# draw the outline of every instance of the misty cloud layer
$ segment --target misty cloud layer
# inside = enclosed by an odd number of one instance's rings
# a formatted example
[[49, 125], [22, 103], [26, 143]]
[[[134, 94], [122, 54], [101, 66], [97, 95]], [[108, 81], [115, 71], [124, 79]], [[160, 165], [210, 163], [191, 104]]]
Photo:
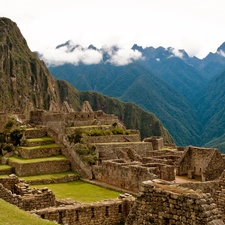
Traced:
[[[136, 50], [120, 48], [116, 46], [104, 46], [100, 49], [95, 48], [94, 46], [88, 47], [83, 47], [79, 45], [75, 45], [70, 41], [56, 48], [49, 48], [44, 50], [40, 53], [42, 61], [43, 59], [49, 66], [57, 66], [69, 63], [74, 65], [78, 65], [82, 63], [86, 65], [96, 64], [103, 63], [110, 63], [117, 66], [121, 66], [129, 64], [137, 60], [142, 59], [142, 53]], [[105, 56], [108, 60], [103, 60]]]

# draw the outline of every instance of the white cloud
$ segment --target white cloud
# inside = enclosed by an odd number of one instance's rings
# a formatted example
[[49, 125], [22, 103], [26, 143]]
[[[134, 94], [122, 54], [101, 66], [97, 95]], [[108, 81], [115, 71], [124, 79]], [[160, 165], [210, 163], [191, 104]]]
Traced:
[[183, 59], [181, 58], [183, 58], [183, 54], [182, 51], [181, 51], [178, 49], [176, 49], [171, 47], [167, 49], [174, 55], [171, 55], [167, 58], [176, 57]]
[[49, 65], [53, 66], [62, 65], [68, 63], [72, 64], [77, 65], [80, 63], [83, 63], [88, 65], [91, 64], [97, 64], [101, 62], [102, 60], [102, 55], [100, 52], [90, 49], [84, 48], [79, 47], [71, 52], [67, 50], [69, 49], [65, 46], [57, 49], [47, 49], [39, 53], [42, 55], [42, 59]]
[[128, 49], [119, 49], [118, 51], [113, 54], [111, 54], [111, 58], [110, 58], [109, 62], [115, 65], [120, 66], [126, 65], [132, 63], [134, 61], [142, 58], [142, 53], [136, 50]]
[[225, 57], [225, 52], [224, 51], [220, 49], [221, 50], [217, 51], [218, 54], [224, 57]]
[[56, 48], [49, 48], [44, 50], [40, 52], [41, 58], [49, 65], [53, 66], [57, 66], [62, 65], [68, 63], [75, 65], [82, 63], [89, 65], [92, 64], [97, 64], [103, 62], [103, 54], [108, 54], [109, 59], [106, 61], [117, 66], [126, 65], [134, 61], [142, 58], [142, 53], [136, 50], [128, 49], [122, 49], [117, 46], [104, 46], [99, 50], [89, 49], [88, 47], [84, 47], [80, 45], [76, 45], [74, 41], [69, 41], [67, 45]]

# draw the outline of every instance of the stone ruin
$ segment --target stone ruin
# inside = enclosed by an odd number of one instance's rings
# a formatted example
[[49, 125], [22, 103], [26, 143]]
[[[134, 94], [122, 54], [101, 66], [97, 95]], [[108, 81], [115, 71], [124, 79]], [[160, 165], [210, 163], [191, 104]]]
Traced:
[[[189, 146], [185, 148], [178, 148], [174, 145], [164, 146], [163, 137], [150, 137], [140, 141], [140, 132], [132, 130], [129, 135], [95, 136], [86, 137], [85, 141], [94, 146], [98, 159], [96, 165], [89, 166], [81, 160], [74, 150], [74, 146], [69, 143], [66, 137], [74, 132], [74, 127], [85, 126], [96, 126], [102, 129], [106, 124], [121, 123], [116, 116], [106, 114], [102, 111], [93, 111], [89, 103], [85, 101], [81, 112], [76, 112], [65, 102], [63, 112], [55, 111], [52, 105], [52, 111], [36, 110], [29, 113], [29, 124], [42, 132], [46, 132], [61, 146], [60, 150], [68, 159], [62, 167], [66, 169], [70, 168], [78, 172], [82, 177], [99, 181], [134, 194], [137, 198], [128, 195], [122, 195], [117, 199], [88, 204], [81, 203], [70, 200], [56, 200], [53, 193], [49, 189], [37, 190], [31, 190], [27, 184], [15, 177], [11, 177], [7, 179], [0, 179], [1, 198], [23, 209], [38, 215], [42, 218], [54, 221], [60, 224], [109, 224], [116, 225], [124, 221], [128, 225], [151, 224], [167, 225], [178, 224], [214, 225], [224, 224], [225, 218], [225, 198], [224, 191], [225, 183], [224, 179], [225, 157], [216, 149]], [[23, 168], [18, 165], [14, 165], [15, 169], [20, 176], [25, 171], [35, 170], [27, 165]], [[177, 175], [189, 178], [189, 182], [179, 183], [175, 182]], [[22, 121], [27, 121], [28, 116], [16, 115]], [[20, 149], [20, 154], [27, 158], [31, 157], [24, 151]], [[1, 113], [0, 118], [2, 123], [7, 117]], [[196, 178], [202, 182], [190, 182]], [[50, 153], [58, 150], [49, 149]], [[29, 138], [29, 131], [25, 135]]]

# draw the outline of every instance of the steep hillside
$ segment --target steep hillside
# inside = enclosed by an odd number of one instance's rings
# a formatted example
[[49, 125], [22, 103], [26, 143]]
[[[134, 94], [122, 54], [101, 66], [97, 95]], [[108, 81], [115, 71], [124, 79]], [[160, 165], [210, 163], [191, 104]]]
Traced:
[[59, 107], [60, 101], [59, 92], [56, 81], [50, 73], [44, 63], [40, 61], [36, 54], [31, 52], [27, 45], [26, 41], [23, 37], [19, 29], [15, 23], [6, 18], [1, 18], [0, 22], [0, 90], [1, 93], [0, 104], [1, 111], [18, 111], [24, 110], [28, 102], [35, 108], [49, 109], [51, 100]]
[[202, 128], [202, 143], [206, 143], [215, 138], [217, 138], [221, 136], [225, 133], [224, 131], [225, 117], [225, 112], [224, 108], [225, 104], [225, 92], [224, 88], [225, 82], [225, 71], [211, 79], [207, 86], [200, 92], [196, 96], [196, 100], [195, 98], [194, 104], [200, 116], [199, 118], [204, 126]]
[[164, 137], [166, 142], [173, 143], [173, 139], [155, 115], [146, 112], [135, 105], [121, 102], [115, 99], [111, 99], [98, 93], [90, 93], [86, 94], [75, 89], [72, 85], [65, 81], [55, 79], [50, 73], [43, 61], [40, 61], [37, 54], [31, 52], [17, 25], [9, 19], [5, 18], [0, 18], [0, 91], [1, 95], [0, 102], [0, 110], [3, 112], [24, 112], [29, 104], [29, 109], [43, 109], [48, 110], [51, 108], [54, 110], [60, 110], [63, 102], [66, 101], [73, 106], [74, 110], [80, 110], [83, 101], [90, 100], [91, 104], [94, 109], [101, 109], [106, 110], [107, 113], [114, 113], [122, 119], [128, 128], [136, 129], [140, 129], [142, 137], [146, 137], [150, 135], [159, 135]]
[[[97, 91], [112, 97], [116, 97], [125, 102], [132, 102], [146, 110], [155, 114], [165, 125], [168, 130], [174, 138], [176, 143], [179, 145], [190, 145], [188, 144], [198, 145], [199, 141], [198, 122], [197, 116], [195, 111], [185, 98], [177, 90], [157, 76], [152, 73], [150, 69], [138, 62], [135, 62], [128, 65], [120, 66], [115, 66], [109, 63], [103, 63], [95, 65], [86, 65], [82, 64], [78, 65], [66, 64], [61, 66], [49, 67], [50, 70], [55, 77], [59, 79], [66, 79], [79, 90], [86, 90]], [[194, 86], [189, 85], [192, 89]], [[192, 93], [191, 89], [189, 92]]]

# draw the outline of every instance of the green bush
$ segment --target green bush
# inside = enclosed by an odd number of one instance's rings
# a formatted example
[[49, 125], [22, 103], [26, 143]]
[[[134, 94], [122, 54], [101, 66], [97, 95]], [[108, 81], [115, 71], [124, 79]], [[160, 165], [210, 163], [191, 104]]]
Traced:
[[121, 134], [121, 135], [125, 134], [125, 133], [124, 129], [116, 127], [115, 127], [111, 130], [112, 134], [117, 135]]
[[83, 134], [81, 129], [76, 129], [73, 134], [67, 136], [70, 143], [80, 143], [82, 138]]
[[79, 155], [82, 160], [90, 165], [92, 165], [96, 164], [96, 163], [98, 159], [97, 155], [95, 151], [96, 147], [92, 145], [78, 144], [76, 147], [76, 151]]
[[11, 141], [15, 146], [20, 145], [20, 141], [22, 137], [22, 135], [21, 130], [17, 129], [14, 129], [14, 130], [10, 132], [10, 135]]

